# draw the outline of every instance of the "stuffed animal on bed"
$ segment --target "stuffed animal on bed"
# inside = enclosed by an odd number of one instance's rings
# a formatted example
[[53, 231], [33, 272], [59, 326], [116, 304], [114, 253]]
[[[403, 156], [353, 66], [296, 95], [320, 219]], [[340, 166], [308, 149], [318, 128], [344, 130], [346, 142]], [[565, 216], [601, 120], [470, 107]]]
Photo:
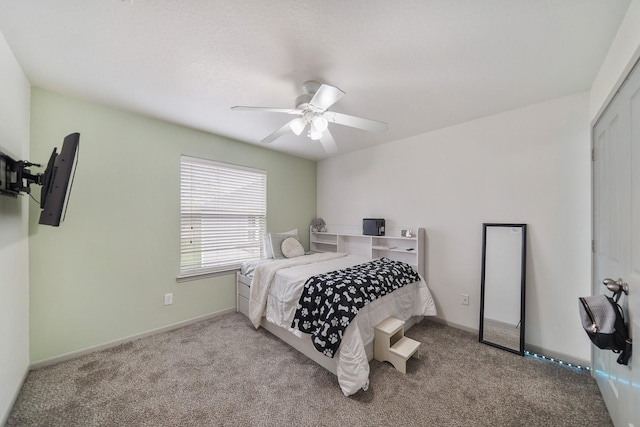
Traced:
[[321, 218], [316, 218], [312, 220], [311, 225], [311, 230], [314, 232], [326, 232], [326, 226], [325, 221]]

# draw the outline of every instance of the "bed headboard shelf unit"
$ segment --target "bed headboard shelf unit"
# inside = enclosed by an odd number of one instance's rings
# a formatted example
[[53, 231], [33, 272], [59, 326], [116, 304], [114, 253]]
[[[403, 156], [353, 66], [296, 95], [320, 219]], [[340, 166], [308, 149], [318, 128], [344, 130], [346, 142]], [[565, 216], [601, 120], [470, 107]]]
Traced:
[[[393, 260], [404, 262], [414, 266], [424, 279], [424, 250], [425, 228], [401, 228], [396, 229], [387, 227], [386, 236], [377, 236], [363, 235], [358, 227], [334, 226], [326, 226], [327, 232], [316, 232], [310, 229], [310, 248], [312, 252], [344, 252], [369, 258], [375, 258], [386, 257]], [[401, 236], [401, 232], [406, 229], [412, 230], [412, 237]]]

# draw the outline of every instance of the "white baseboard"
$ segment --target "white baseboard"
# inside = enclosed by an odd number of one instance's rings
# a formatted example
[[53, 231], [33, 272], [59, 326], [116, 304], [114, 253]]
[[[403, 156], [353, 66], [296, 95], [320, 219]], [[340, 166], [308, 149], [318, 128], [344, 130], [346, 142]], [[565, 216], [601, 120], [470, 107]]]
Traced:
[[478, 329], [472, 328], [452, 322], [446, 320], [438, 317], [428, 317], [428, 319], [451, 327], [469, 332], [478, 335], [479, 331]]
[[[590, 361], [577, 358], [574, 356], [564, 354], [539, 347], [525, 342], [525, 350], [533, 354], [537, 354], [545, 356], [546, 358], [550, 358], [572, 364], [586, 367], [590, 366]], [[478, 335], [479, 333], [479, 329], [471, 328], [461, 325], [436, 317], [429, 317], [429, 319], [434, 321], [454, 328], [463, 330]], [[525, 339], [526, 341], [526, 334]]]
[[236, 311], [234, 307], [224, 310], [190, 319], [165, 326], [129, 336], [124, 338], [93, 346], [34, 362], [30, 363], [29, 370], [36, 369], [69, 360], [98, 351], [108, 349], [125, 343], [156, 334], [173, 330], [216, 317]]
[[[36, 369], [76, 358], [93, 352], [115, 347], [122, 344], [159, 333], [165, 332], [187, 326], [202, 321], [236, 311], [235, 308], [231, 308], [223, 310], [172, 324], [109, 342], [45, 359], [31, 363], [27, 371], [24, 375], [22, 382], [26, 379], [29, 370]], [[590, 366], [590, 362], [567, 355], [545, 349], [529, 344], [525, 344], [525, 349], [531, 353], [539, 354], [565, 362], [583, 366]], [[479, 330], [452, 322], [436, 317], [429, 317], [429, 319], [434, 321], [454, 328], [463, 330], [471, 333], [478, 334]], [[14, 403], [20, 390], [19, 387], [14, 398]]]

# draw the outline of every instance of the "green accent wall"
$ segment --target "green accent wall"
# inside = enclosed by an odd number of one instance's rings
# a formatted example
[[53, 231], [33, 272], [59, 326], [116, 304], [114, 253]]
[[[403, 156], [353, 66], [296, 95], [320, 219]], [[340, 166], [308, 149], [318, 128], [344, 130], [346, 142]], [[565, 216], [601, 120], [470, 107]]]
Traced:
[[[30, 299], [30, 358], [33, 363], [116, 341], [174, 324], [235, 307], [235, 273], [179, 283], [175, 280], [179, 266], [179, 173], [182, 154], [268, 170], [268, 230], [278, 232], [298, 227], [303, 245], [308, 248], [308, 226], [316, 211], [316, 163], [252, 145], [87, 101], [62, 95], [33, 87], [31, 97], [31, 161], [46, 164], [53, 147], [60, 149], [64, 136], [73, 132], [81, 133], [78, 165], [65, 221], [59, 228], [38, 225], [39, 207], [33, 200], [29, 205]], [[164, 306], [164, 293], [174, 293], [174, 305]], [[39, 186], [33, 186], [33, 196], [39, 200]]]

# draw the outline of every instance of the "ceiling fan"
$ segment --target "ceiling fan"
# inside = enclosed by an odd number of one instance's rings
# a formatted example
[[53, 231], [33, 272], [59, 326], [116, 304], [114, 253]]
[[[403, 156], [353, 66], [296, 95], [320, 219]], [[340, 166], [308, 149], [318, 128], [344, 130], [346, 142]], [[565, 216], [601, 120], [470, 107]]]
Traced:
[[290, 131], [300, 136], [309, 124], [307, 135], [311, 140], [319, 140], [325, 151], [331, 153], [338, 151], [338, 147], [328, 128], [329, 123], [334, 123], [363, 130], [380, 133], [387, 130], [387, 124], [381, 122], [327, 110], [343, 97], [346, 93], [336, 87], [312, 81], [308, 81], [303, 84], [304, 94], [296, 98], [296, 107], [292, 109], [282, 108], [239, 106], [232, 106], [232, 110], [257, 111], [283, 113], [300, 116], [290, 121], [263, 139], [261, 143], [270, 143]]

